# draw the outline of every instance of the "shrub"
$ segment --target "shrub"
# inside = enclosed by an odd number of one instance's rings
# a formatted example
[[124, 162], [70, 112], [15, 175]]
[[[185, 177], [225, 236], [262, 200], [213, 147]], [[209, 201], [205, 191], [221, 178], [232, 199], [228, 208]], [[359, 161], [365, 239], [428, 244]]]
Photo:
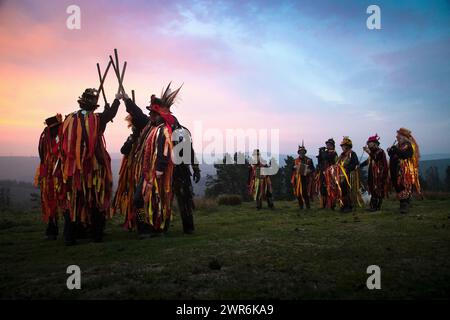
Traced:
[[424, 199], [429, 200], [446, 200], [450, 199], [450, 193], [448, 192], [440, 192], [425, 191], [423, 194]]
[[230, 194], [226, 194], [218, 196], [217, 201], [218, 204], [221, 205], [240, 205], [242, 202], [242, 198], [240, 195]]
[[216, 200], [211, 198], [202, 197], [201, 199], [200, 197], [194, 199], [195, 209], [198, 210], [213, 210], [217, 209], [218, 205]]

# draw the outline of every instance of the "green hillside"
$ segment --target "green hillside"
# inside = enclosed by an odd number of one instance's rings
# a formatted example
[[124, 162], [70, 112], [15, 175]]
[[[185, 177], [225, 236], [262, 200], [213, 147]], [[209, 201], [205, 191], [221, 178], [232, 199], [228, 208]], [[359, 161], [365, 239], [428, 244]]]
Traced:
[[[207, 207], [196, 212], [197, 232], [189, 237], [181, 233], [181, 221], [177, 215], [168, 236], [138, 241], [136, 234], [125, 231], [120, 227], [121, 216], [108, 222], [104, 243], [83, 242], [73, 247], [65, 247], [61, 239], [51, 242], [42, 241], [44, 228], [37, 212], [0, 213], [0, 298], [85, 298], [90, 299], [155, 298], [218, 299], [235, 298], [240, 299], [263, 298], [363, 299], [446, 298], [450, 297], [450, 200], [416, 201], [410, 215], [397, 214], [398, 203], [388, 200], [382, 213], [370, 214], [360, 210], [353, 214], [344, 214], [316, 209], [301, 213], [293, 202], [277, 202], [275, 211], [264, 209], [256, 212], [253, 203], [245, 203], [240, 206]], [[82, 289], [69, 291], [66, 287], [66, 267], [72, 264], [79, 265], [82, 271]], [[366, 289], [367, 269], [368, 265], [379, 265], [382, 273], [382, 290]]]

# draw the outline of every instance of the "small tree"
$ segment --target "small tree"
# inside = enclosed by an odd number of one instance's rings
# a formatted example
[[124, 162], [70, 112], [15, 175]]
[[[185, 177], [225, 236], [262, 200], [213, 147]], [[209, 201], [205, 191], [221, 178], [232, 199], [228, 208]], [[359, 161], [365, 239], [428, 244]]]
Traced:
[[11, 204], [10, 189], [11, 188], [6, 188], [5, 191], [5, 206], [6, 208], [10, 208]]
[[419, 175], [419, 181], [422, 191], [426, 191], [428, 190], [428, 186], [427, 182], [423, 177], [422, 175]]
[[[248, 159], [245, 158], [242, 153], [235, 153], [233, 157], [228, 154], [225, 155], [221, 163], [214, 164], [214, 168], [216, 169], [216, 176], [207, 175], [206, 180], [206, 184], [205, 197], [215, 197], [222, 194], [232, 194], [239, 195], [244, 199], [249, 199], [249, 196], [247, 192], [247, 180], [249, 168]], [[238, 163], [238, 158], [243, 158], [245, 159], [245, 163], [243, 164]]]
[[428, 190], [433, 191], [437, 191], [441, 190], [441, 184], [437, 167], [433, 166], [431, 167], [429, 167], [426, 171], [426, 180], [428, 188]]
[[38, 193], [30, 193], [30, 200], [32, 204], [32, 208], [34, 209], [38, 209], [40, 206], [40, 201], [41, 203], [40, 196]]
[[0, 209], [4, 209], [5, 207], [5, 188], [3, 187], [1, 188], [0, 189]]
[[294, 165], [295, 161], [294, 157], [290, 156], [287, 156], [285, 160], [285, 166], [282, 168], [283, 184], [284, 185], [283, 192], [285, 195], [284, 199], [287, 200], [293, 200], [294, 198], [293, 191], [293, 187], [291, 183], [291, 179]]
[[447, 166], [446, 171], [446, 173], [444, 181], [444, 189], [445, 191], [450, 192], [450, 166]]

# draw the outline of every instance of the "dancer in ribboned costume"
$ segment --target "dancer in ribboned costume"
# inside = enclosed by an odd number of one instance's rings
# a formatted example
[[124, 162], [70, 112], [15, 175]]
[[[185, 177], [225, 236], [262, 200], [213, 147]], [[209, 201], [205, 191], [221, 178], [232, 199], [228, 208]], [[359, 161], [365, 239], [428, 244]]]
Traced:
[[105, 110], [99, 114], [94, 111], [98, 108], [98, 90], [87, 88], [77, 102], [80, 109], [68, 115], [62, 125], [61, 148], [61, 168], [63, 179], [62, 192], [65, 196], [64, 231], [64, 239], [67, 245], [74, 245], [78, 237], [76, 227], [81, 224], [89, 229], [94, 242], [102, 242], [105, 220], [110, 214], [110, 204], [112, 189], [111, 159], [106, 149], [104, 134], [107, 124], [115, 117], [120, 103], [118, 94], [110, 107], [105, 105]]
[[347, 136], [344, 137], [341, 143], [342, 152], [337, 161], [337, 169], [340, 180], [339, 184], [341, 192], [340, 203], [342, 212], [350, 212], [355, 209], [356, 205], [362, 206], [363, 201], [361, 197], [360, 188], [359, 160], [356, 154], [352, 149], [353, 145], [352, 140]]
[[418, 144], [412, 134], [411, 130], [405, 128], [397, 129], [396, 144], [387, 149], [387, 151], [390, 157], [390, 164], [389, 162], [391, 181], [400, 202], [400, 213], [405, 214], [409, 212], [413, 192], [421, 193], [421, 189], [419, 179], [419, 166], [420, 152]]
[[194, 231], [193, 211], [194, 207], [190, 167], [192, 167], [194, 180], [196, 184], [200, 179], [200, 170], [191, 143], [184, 152], [190, 153], [190, 157], [181, 161], [175, 161], [172, 157], [172, 148], [183, 139], [191, 141], [190, 132], [180, 124], [176, 117], [172, 114], [170, 109], [176, 99], [181, 87], [172, 92], [169, 84], [158, 99], [154, 94], [150, 99], [150, 104], [147, 108], [150, 112], [149, 116], [145, 115], [142, 111], [128, 96], [124, 96], [127, 111], [132, 117], [132, 123], [140, 132], [140, 136], [137, 142], [136, 150], [133, 157], [134, 161], [134, 183], [136, 184], [133, 203], [135, 213], [137, 229], [141, 238], [164, 234], [169, 229], [171, 217], [171, 203], [174, 194], [176, 196], [183, 224], [183, 231], [188, 234]]
[[326, 146], [319, 149], [319, 155], [317, 156], [318, 162], [317, 170], [319, 175], [318, 183], [319, 183], [318, 189], [320, 193], [320, 197], [321, 203], [322, 208], [334, 209], [336, 204], [337, 198], [337, 190], [335, 190], [334, 185], [331, 180], [329, 168], [336, 164], [338, 156], [335, 150], [335, 142], [333, 138], [329, 138], [325, 143]]
[[253, 160], [249, 168], [248, 181], [247, 180], [248, 189], [249, 193], [256, 202], [256, 207], [258, 210], [262, 208], [262, 202], [266, 200], [269, 208], [273, 210], [274, 206], [272, 195], [272, 186], [270, 176], [264, 174], [263, 169], [269, 167], [269, 166], [261, 157], [259, 149], [256, 149], [253, 154]]
[[369, 211], [375, 212], [381, 210], [382, 202], [387, 195], [389, 170], [385, 152], [380, 147], [380, 139], [377, 134], [368, 138], [367, 144], [363, 149], [370, 157], [360, 164], [360, 168], [368, 166], [368, 184], [369, 194], [371, 195]]
[[297, 198], [299, 205], [300, 209], [303, 209], [306, 205], [306, 209], [310, 209], [310, 201], [313, 195], [314, 173], [315, 168], [312, 159], [306, 156], [307, 151], [302, 140], [302, 145], [298, 149], [298, 156], [295, 160], [294, 165], [292, 169], [292, 175], [291, 182], [293, 186], [293, 195]]
[[40, 136], [38, 148], [40, 163], [37, 169], [35, 177], [35, 185], [39, 187], [41, 198], [41, 205], [42, 217], [47, 226], [45, 234], [47, 240], [56, 240], [58, 235], [58, 220], [60, 212], [60, 202], [61, 200], [59, 192], [62, 181], [62, 175], [60, 169], [57, 165], [59, 157], [59, 144], [61, 132], [62, 117], [60, 113], [55, 116], [45, 119], [46, 126]]

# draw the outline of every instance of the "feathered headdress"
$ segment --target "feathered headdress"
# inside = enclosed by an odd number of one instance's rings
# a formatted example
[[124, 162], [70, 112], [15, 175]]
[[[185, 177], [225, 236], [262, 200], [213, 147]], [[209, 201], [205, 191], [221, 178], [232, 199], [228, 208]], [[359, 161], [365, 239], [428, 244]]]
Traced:
[[164, 88], [161, 94], [161, 98], [160, 98], [162, 106], [170, 109], [170, 108], [174, 103], [177, 97], [177, 96], [183, 85], [182, 85], [177, 89], [174, 91], [172, 91], [170, 87], [171, 83], [171, 81], [166, 88], [164, 91]]
[[173, 124], [175, 120], [171, 113], [170, 108], [176, 100], [178, 94], [182, 87], [181, 85], [176, 91], [171, 91], [170, 87], [171, 81], [166, 88], [166, 89], [162, 91], [161, 98], [158, 98], [154, 95], [151, 96], [150, 106], [146, 108], [150, 110], [150, 111], [158, 113], [169, 125]]

